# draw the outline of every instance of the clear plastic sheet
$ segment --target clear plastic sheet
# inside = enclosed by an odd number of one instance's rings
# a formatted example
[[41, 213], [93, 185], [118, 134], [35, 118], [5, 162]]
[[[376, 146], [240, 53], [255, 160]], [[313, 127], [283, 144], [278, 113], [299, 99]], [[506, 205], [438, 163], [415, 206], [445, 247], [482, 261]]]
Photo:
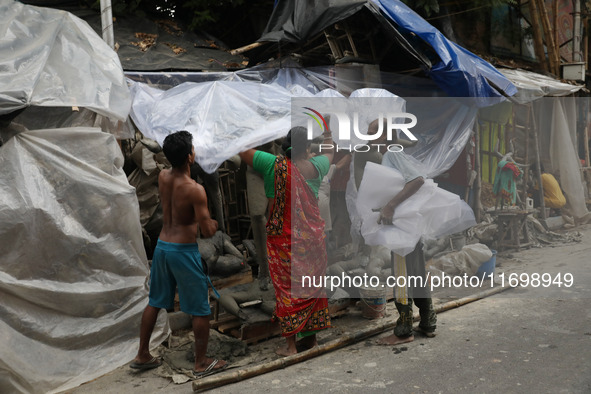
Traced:
[[187, 130], [193, 134], [196, 160], [206, 172], [212, 173], [228, 158], [248, 148], [254, 147], [286, 135], [290, 127], [290, 105], [291, 93], [281, 86], [247, 82], [217, 81], [201, 83], [184, 83], [166, 91], [161, 91], [139, 83], [133, 83], [131, 87], [133, 98], [131, 116], [139, 130], [146, 136], [162, 144], [165, 137], [172, 132], [179, 130]]
[[[137, 198], [122, 169], [123, 158], [114, 136], [89, 127], [30, 131], [18, 134], [0, 148], [0, 191], [2, 195], [0, 202], [0, 314], [0, 392], [46, 393], [69, 389], [107, 373], [131, 360], [137, 352], [140, 319], [147, 302], [148, 267], [142, 239]], [[163, 314], [155, 330], [153, 343], [163, 340], [168, 330]]]
[[0, 69], [0, 116], [30, 106], [63, 107], [84, 107], [104, 116], [124, 121], [127, 117], [130, 105], [130, 96], [118, 55], [82, 20], [67, 12], [48, 8], [29, 6], [12, 0], [0, 0]]
[[551, 77], [529, 71], [516, 69], [506, 69], [502, 68], [498, 70], [517, 87], [517, 92], [511, 99], [522, 104], [530, 102], [546, 96], [567, 96], [580, 90], [585, 86], [579, 85], [573, 85], [565, 83]]
[[[331, 66], [312, 70], [291, 68], [275, 70], [260, 69], [260, 74], [252, 71], [248, 74], [250, 81], [243, 80], [245, 73], [218, 73], [219, 81], [182, 83], [167, 90], [161, 90], [144, 83], [130, 81], [133, 100], [131, 116], [141, 133], [161, 144], [167, 135], [177, 130], [187, 130], [193, 134], [197, 161], [205, 171], [212, 173], [227, 159], [243, 150], [285, 136], [291, 126], [290, 119], [291, 114], [290, 99], [300, 97], [343, 97], [332, 87], [338, 80], [330, 77], [334, 70]], [[451, 167], [468, 141], [476, 114], [475, 100], [469, 98], [413, 97], [407, 99], [407, 111], [416, 115], [421, 120], [414, 131], [421, 141], [418, 146], [407, 151], [428, 167], [428, 176], [436, 176]], [[393, 85], [386, 84], [387, 89], [373, 88], [357, 89], [349, 97], [395, 97], [397, 89], [408, 93], [406, 79], [390, 79], [385, 75], [385, 80], [397, 83]], [[178, 74], [174, 80], [171, 76], [150, 82], [160, 85], [179, 82], [186, 78]], [[442, 93], [435, 85], [423, 84], [420, 91], [436, 96]], [[191, 73], [190, 79], [195, 81], [212, 76]], [[135, 74], [134, 79], [151, 80], [151, 76]]]
[[551, 167], [548, 169], [553, 170], [559, 175], [560, 185], [563, 190], [567, 200], [568, 206], [575, 218], [581, 218], [588, 213], [586, 205], [578, 155], [573, 141], [576, 141], [575, 132], [575, 124], [576, 116], [575, 99], [562, 98], [554, 98], [550, 99], [544, 99], [544, 104], [552, 115], [551, 122], [549, 151]]
[[404, 256], [411, 252], [421, 238], [436, 238], [462, 231], [476, 224], [472, 209], [456, 195], [440, 188], [428, 178], [420, 189], [396, 208], [393, 219], [393, 225], [378, 225], [379, 212], [372, 211], [382, 207], [404, 187], [405, 182], [403, 177], [398, 171], [379, 164], [367, 162], [363, 177], [358, 193], [356, 203], [357, 212], [361, 220], [361, 233], [367, 245], [383, 245], [398, 254]]

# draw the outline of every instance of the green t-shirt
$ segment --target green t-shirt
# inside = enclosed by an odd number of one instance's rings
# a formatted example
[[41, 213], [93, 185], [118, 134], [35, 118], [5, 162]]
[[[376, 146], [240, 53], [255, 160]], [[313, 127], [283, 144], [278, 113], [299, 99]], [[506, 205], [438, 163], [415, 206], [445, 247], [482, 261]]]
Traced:
[[[266, 198], [274, 198], [274, 168], [276, 157], [275, 155], [262, 151], [256, 151], [253, 158], [253, 168], [257, 171], [263, 174], [265, 192]], [[318, 196], [318, 191], [323, 178], [328, 172], [330, 168], [330, 162], [327, 156], [323, 155], [311, 158], [310, 161], [314, 166], [318, 173], [318, 177], [307, 180], [306, 181], [314, 193], [317, 198]]]

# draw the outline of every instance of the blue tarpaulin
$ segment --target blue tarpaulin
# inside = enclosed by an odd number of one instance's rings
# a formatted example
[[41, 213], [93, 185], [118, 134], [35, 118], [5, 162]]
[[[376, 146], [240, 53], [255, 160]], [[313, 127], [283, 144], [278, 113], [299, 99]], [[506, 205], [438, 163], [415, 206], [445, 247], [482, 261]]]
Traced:
[[517, 93], [516, 87], [489, 63], [449, 40], [437, 29], [399, 0], [327, 0], [323, 1], [309, 0], [280, 0], [275, 8], [270, 18], [266, 29], [259, 41], [264, 42], [289, 42], [302, 45], [327, 27], [351, 16], [366, 7], [389, 28], [393, 29], [408, 42], [402, 47], [420, 53], [420, 60], [429, 77], [448, 95], [454, 97], [475, 97], [477, 106], [490, 105], [502, 100], [504, 96], [512, 96]]
[[440, 58], [440, 62], [435, 62], [431, 68], [427, 71], [430, 77], [448, 94], [455, 97], [492, 97], [511, 96], [517, 93], [516, 87], [489, 63], [449, 40], [438, 30], [400, 1], [396, 0], [371, 0], [372, 3], [378, 6], [383, 15], [393, 22], [400, 33], [405, 34], [413, 33], [430, 45]]

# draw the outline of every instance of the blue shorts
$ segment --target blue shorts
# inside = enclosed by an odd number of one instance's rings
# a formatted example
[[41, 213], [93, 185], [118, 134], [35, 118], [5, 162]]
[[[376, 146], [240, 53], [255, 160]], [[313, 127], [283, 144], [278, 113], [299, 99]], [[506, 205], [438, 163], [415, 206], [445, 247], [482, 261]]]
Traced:
[[211, 312], [209, 302], [208, 287], [209, 279], [202, 262], [197, 243], [182, 244], [165, 242], [159, 239], [153, 255], [150, 278], [149, 305], [157, 308], [172, 309], [174, 304], [175, 291], [178, 285], [179, 298], [181, 311], [194, 316], [209, 316]]

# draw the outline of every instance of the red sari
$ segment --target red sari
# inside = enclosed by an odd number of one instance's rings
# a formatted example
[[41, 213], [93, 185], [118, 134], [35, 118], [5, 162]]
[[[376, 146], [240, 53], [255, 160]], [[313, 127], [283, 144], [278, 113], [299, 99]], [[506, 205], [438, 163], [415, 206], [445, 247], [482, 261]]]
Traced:
[[306, 280], [302, 287], [302, 276], [316, 277], [316, 281], [311, 283], [321, 284], [320, 278], [326, 276], [327, 258], [324, 237], [324, 222], [320, 215], [316, 198], [304, 178], [293, 164], [282, 155], [275, 160], [275, 193], [273, 209], [267, 224], [267, 247], [270, 275], [275, 289], [276, 305], [274, 314], [280, 324], [283, 336], [287, 337], [300, 332], [316, 331], [331, 327], [327, 298], [323, 286], [313, 286]]

